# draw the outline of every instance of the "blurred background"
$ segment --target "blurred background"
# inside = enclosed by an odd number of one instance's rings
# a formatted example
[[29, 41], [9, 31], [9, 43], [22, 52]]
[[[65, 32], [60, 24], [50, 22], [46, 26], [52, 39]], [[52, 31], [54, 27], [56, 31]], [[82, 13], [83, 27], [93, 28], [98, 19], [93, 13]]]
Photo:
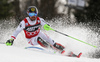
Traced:
[[97, 24], [100, 20], [100, 1], [98, 0], [94, 1], [96, 0], [0, 0], [0, 19], [4, 19], [12, 17], [16, 19], [16, 21], [20, 21], [27, 16], [26, 11], [28, 6], [33, 6], [33, 5], [37, 7], [39, 11], [38, 17], [39, 16], [45, 18], [43, 19], [47, 19], [49, 20], [56, 17], [63, 17], [63, 16], [67, 18], [69, 20], [67, 21], [74, 22], [92, 22], [96, 23], [97, 21]]
[[[79, 51], [83, 52], [83, 56], [88, 57], [96, 58], [100, 58], [100, 0], [0, 0], [0, 42], [5, 42], [9, 39], [13, 32], [15, 30], [19, 23], [21, 21], [26, 17], [28, 16], [26, 12], [28, 6], [35, 6], [37, 7], [39, 12], [38, 16], [44, 18], [45, 20], [46, 21], [50, 23], [51, 27], [53, 26], [53, 28], [59, 30], [59, 31], [67, 34], [84, 41], [93, 45], [97, 46], [99, 48], [94, 48], [90, 46], [88, 46], [72, 39], [70, 39], [59, 34], [58, 36], [58, 34], [51, 31], [47, 32], [48, 31], [41, 30], [44, 32], [48, 35], [53, 39], [57, 41], [62, 41], [59, 43], [66, 44], [69, 49], [71, 46], [71, 50], [72, 50], [77, 53], [81, 52]], [[26, 46], [27, 42], [26, 43], [23, 41], [26, 41], [24, 37], [23, 38], [24, 33], [23, 32], [18, 35], [16, 40], [15, 41], [14, 46]], [[61, 43], [64, 42], [66, 43]]]

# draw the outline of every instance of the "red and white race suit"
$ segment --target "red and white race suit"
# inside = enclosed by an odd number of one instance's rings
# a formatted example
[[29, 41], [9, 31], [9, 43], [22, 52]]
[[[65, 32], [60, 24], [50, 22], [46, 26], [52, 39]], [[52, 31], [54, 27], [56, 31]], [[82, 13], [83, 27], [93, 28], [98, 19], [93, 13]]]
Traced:
[[47, 41], [52, 45], [54, 45], [55, 42], [45, 34], [42, 32], [41, 33], [40, 26], [40, 25], [45, 26], [43, 25], [47, 24], [44, 20], [43, 18], [37, 17], [37, 19], [33, 21], [31, 21], [29, 17], [27, 17], [23, 20], [22, 20], [17, 28], [14, 32], [12, 36], [10, 36], [14, 39], [16, 39], [17, 35], [23, 30], [24, 30], [25, 36], [28, 41], [29, 44], [33, 45], [37, 45], [38, 43], [37, 42], [37, 38], [40, 37], [44, 40]]
[[29, 24], [27, 19], [26, 18], [24, 19], [25, 25], [25, 26], [24, 30], [26, 38], [31, 38], [37, 36], [39, 34], [40, 30], [39, 26], [41, 22], [38, 16], [36, 22], [34, 25], [31, 25]]

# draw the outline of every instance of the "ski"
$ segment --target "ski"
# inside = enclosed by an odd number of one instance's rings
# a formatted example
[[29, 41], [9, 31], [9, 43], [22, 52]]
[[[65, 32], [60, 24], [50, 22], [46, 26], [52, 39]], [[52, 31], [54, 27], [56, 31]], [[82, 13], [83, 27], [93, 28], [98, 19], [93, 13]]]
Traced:
[[[25, 49], [31, 49], [35, 50], [33, 49], [41, 50], [43, 52], [51, 54], [54, 54], [58, 52], [56, 49], [56, 51], [53, 49], [52, 48], [49, 48], [49, 50], [43, 48], [34, 46], [28, 46], [30, 47], [25, 47]], [[73, 57], [80, 58], [82, 54], [81, 51], [78, 55], [74, 54], [73, 53], [72, 51], [70, 55], [63, 55], [69, 57]], [[51, 52], [50, 49], [52, 50]]]
[[32, 46], [28, 47], [25, 47], [25, 49], [29, 49], [32, 48], [41, 50], [45, 50], [43, 48]]
[[28, 46], [30, 47], [26, 47], [24, 48], [32, 51], [36, 51], [45, 53], [49, 54], [53, 54], [57, 53], [53, 50], [48, 48], [43, 48], [36, 46]]

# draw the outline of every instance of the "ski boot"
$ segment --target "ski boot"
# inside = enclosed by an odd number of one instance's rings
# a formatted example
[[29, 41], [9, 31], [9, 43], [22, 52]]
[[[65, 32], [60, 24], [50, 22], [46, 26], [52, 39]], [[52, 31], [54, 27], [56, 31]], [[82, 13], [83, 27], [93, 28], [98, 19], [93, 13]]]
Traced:
[[53, 45], [62, 55], [65, 51], [64, 49], [65, 47], [58, 43], [56, 43]]

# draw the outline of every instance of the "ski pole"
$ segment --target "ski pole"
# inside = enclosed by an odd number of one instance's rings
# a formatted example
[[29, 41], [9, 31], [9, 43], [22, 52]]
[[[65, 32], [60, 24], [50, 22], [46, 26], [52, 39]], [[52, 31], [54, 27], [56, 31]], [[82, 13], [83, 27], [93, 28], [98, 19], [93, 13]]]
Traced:
[[95, 46], [90, 44], [78, 39], [68, 35], [58, 31], [51, 28], [48, 30], [51, 30], [61, 34], [71, 38], [75, 40], [79, 41], [83, 43], [91, 46], [95, 48], [98, 48]]

